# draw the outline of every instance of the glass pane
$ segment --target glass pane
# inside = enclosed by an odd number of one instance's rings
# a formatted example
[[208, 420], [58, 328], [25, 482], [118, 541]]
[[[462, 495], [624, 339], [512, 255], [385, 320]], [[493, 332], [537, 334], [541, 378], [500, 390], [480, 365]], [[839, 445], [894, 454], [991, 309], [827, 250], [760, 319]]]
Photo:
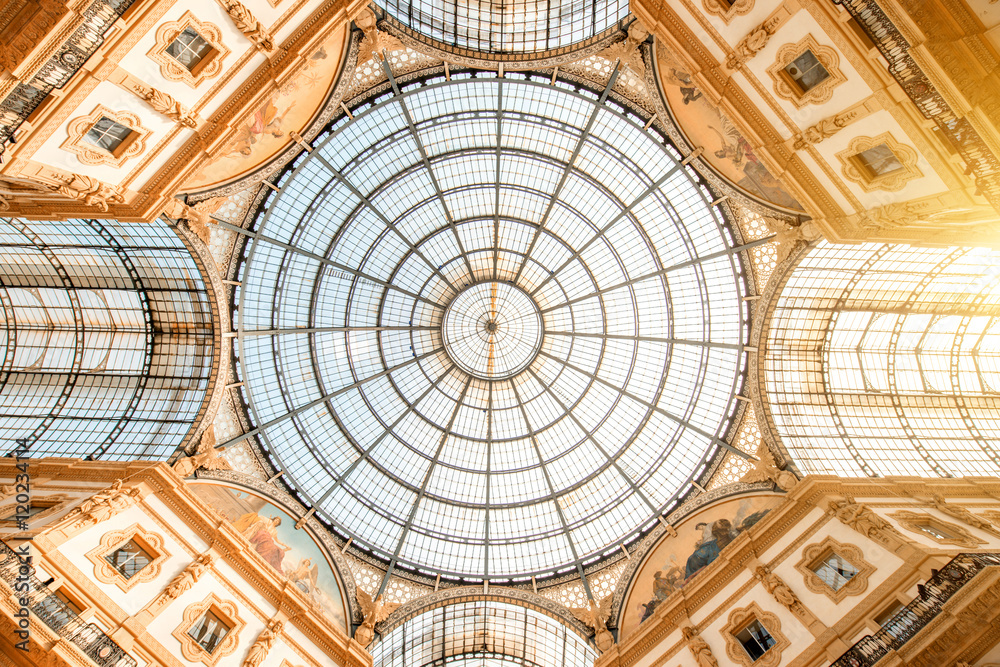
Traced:
[[862, 152], [858, 156], [864, 165], [876, 176], [890, 173], [903, 167], [896, 156], [888, 146], [883, 143]]
[[121, 573], [124, 578], [129, 579], [135, 575], [148, 565], [151, 561], [150, 555], [132, 539], [104, 558]]
[[858, 573], [851, 564], [835, 553], [831, 553], [818, 564], [814, 570], [823, 582], [836, 592]]
[[828, 78], [829, 74], [816, 57], [810, 50], [806, 50], [803, 54], [796, 58], [793, 62], [786, 66], [785, 70], [795, 83], [801, 88], [802, 92], [808, 91]]
[[756, 660], [763, 656], [765, 652], [775, 644], [775, 641], [763, 625], [759, 621], [755, 620], [735, 636], [743, 646], [750, 658]]
[[212, 50], [211, 45], [190, 27], [185, 29], [166, 47], [166, 52], [189, 70], [193, 70]]
[[206, 611], [203, 617], [188, 631], [188, 635], [192, 637], [203, 649], [209, 653], [214, 651], [229, 632], [230, 627], [211, 611]]
[[109, 152], [114, 152], [131, 133], [130, 129], [117, 123], [109, 118], [102, 116], [87, 133], [84, 140]]

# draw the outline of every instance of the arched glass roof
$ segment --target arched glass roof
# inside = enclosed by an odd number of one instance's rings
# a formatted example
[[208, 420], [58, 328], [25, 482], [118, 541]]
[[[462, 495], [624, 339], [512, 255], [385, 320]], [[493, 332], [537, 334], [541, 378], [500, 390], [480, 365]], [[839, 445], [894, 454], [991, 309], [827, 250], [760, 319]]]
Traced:
[[425, 667], [445, 665], [460, 667], [590, 667], [598, 655], [586, 640], [552, 617], [534, 610], [504, 602], [480, 600], [459, 603], [427, 610], [399, 625], [371, 647], [374, 667]]
[[1000, 474], [1000, 252], [983, 248], [925, 248], [879, 244], [840, 245], [823, 242], [809, 252], [788, 277], [769, 325], [764, 370], [768, 409], [779, 437], [797, 464], [806, 472], [845, 475], [899, 475], [932, 476], [994, 475]]
[[263, 443], [289, 485], [348, 537], [386, 560], [428, 572], [475, 578], [500, 578], [549, 573], [599, 558], [655, 521], [714, 456], [726, 431], [745, 364], [741, 348], [747, 336], [740, 255], [710, 193], [661, 136], [601, 94], [540, 76], [517, 75], [506, 79], [452, 72], [452, 78], [412, 84], [357, 108], [353, 120], [342, 118], [280, 182], [281, 192], [271, 197], [240, 271], [238, 343], [245, 396]]
[[485, 53], [524, 52], [541, 52], [566, 47], [597, 36], [628, 16], [628, 0], [517, 0], [505, 3], [459, 0], [387, 0], [382, 4], [393, 17], [416, 32], [447, 45]]

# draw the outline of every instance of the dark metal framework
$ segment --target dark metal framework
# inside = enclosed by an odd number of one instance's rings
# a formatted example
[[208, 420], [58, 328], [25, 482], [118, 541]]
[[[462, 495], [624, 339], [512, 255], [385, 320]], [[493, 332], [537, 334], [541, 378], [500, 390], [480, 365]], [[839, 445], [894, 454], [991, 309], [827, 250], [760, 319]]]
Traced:
[[871, 244], [843, 246], [823, 243], [811, 250], [789, 276], [769, 322], [764, 372], [768, 409], [778, 435], [794, 461], [807, 473], [937, 476], [996, 475], [1000, 467], [1000, 421], [1000, 267], [1000, 254], [989, 249], [927, 248]]
[[612, 28], [629, 14], [628, 0], [516, 0], [512, 2], [500, 3], [489, 0], [386, 0], [380, 3], [393, 18], [420, 35], [450, 46], [482, 53], [535, 53], [561, 49], [593, 38]]
[[119, 223], [115, 221], [81, 220], [42, 222], [7, 219], [0, 221], [0, 290], [4, 313], [3, 358], [0, 374], [0, 440], [27, 442], [30, 454], [122, 459], [166, 459], [188, 432], [205, 399], [213, 363], [213, 320], [210, 300], [196, 263], [181, 240], [163, 223]]
[[12, 591], [21, 591], [17, 586], [28, 583], [28, 592], [11, 592], [13, 596], [30, 599], [30, 611], [62, 638], [72, 643], [100, 667], [137, 667], [137, 661], [95, 624], [86, 622], [74, 611], [54, 594], [36, 575], [34, 567], [22, 565], [21, 559], [11, 547], [0, 540], [0, 577]]
[[516, 665], [523, 667], [589, 667], [598, 656], [586, 640], [560, 622], [536, 610], [498, 601], [479, 600], [466, 602], [430, 609], [408, 620], [391, 631], [371, 648], [374, 667], [428, 667], [446, 665], [481, 667]]
[[891, 617], [875, 635], [867, 635], [857, 642], [830, 667], [871, 667], [888, 654], [903, 645], [939, 616], [945, 603], [987, 567], [1000, 567], [1000, 553], [961, 553], [954, 558], [922, 586], [920, 595]]
[[[472, 579], [508, 580], [573, 570], [596, 562], [654, 523], [729, 444], [725, 440], [744, 372], [744, 344], [749, 333], [743, 251], [708, 188], [656, 128], [645, 130], [642, 117], [608, 97], [616, 76], [600, 91], [539, 74], [452, 73], [450, 82], [439, 76], [402, 85], [388, 72], [392, 88], [334, 122], [280, 179], [281, 193], [268, 197], [245, 249], [237, 295], [237, 355], [244, 396], [256, 427], [226, 445], [257, 436], [291, 490], [343, 535], [394, 567]], [[490, 382], [456, 368], [442, 347], [442, 313], [462, 287], [486, 280], [510, 282], [530, 295], [545, 318], [545, 338], [534, 363], [514, 378]]]

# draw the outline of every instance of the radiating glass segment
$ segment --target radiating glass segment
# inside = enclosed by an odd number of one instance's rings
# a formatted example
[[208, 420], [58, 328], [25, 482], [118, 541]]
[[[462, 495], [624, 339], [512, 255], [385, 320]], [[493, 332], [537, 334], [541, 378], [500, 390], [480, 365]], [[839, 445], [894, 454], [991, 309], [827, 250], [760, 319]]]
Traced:
[[[342, 532], [378, 556], [433, 572], [489, 579], [545, 573], [607, 553], [654, 521], [715, 455], [729, 420], [744, 364], [743, 272], [726, 223], [709, 203], [713, 198], [660, 135], [599, 101], [599, 94], [524, 76], [462, 78], [454, 72], [451, 80], [411, 86], [337, 123], [280, 183], [282, 192], [271, 197], [240, 271], [238, 342], [244, 392], [262, 441], [289, 484]], [[499, 325], [491, 345], [487, 328], [491, 318]]]
[[583, 2], [564, 0], [518, 0], [502, 3], [485, 0], [386, 0], [382, 5], [395, 18], [418, 33], [449, 45], [486, 53], [545, 51], [569, 46], [600, 34], [628, 16], [628, 0], [587, 0]]
[[806, 473], [826, 473], [846, 476], [869, 475], [962, 476], [1000, 474], [1000, 252], [991, 249], [929, 248], [872, 244], [836, 245], [823, 242], [809, 252], [792, 272], [782, 290], [767, 333], [765, 376], [769, 411], [778, 435], [798, 466]]
[[508, 603], [493, 601], [470, 601], [428, 610], [406, 621], [389, 632], [371, 647], [374, 667], [423, 667], [433, 665], [457, 665], [469, 667], [509, 666], [513, 665], [541, 667], [590, 667], [598, 655], [585, 639], [562, 623], [543, 613]]

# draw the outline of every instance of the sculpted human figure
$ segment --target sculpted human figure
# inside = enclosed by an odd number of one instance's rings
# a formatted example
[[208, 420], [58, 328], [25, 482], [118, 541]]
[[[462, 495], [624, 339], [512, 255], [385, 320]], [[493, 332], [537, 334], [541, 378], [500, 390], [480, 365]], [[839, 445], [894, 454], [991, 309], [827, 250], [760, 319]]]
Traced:
[[994, 535], [1000, 536], [1000, 530], [996, 529], [991, 522], [981, 517], [974, 514], [966, 508], [959, 505], [949, 504], [940, 494], [932, 494], [930, 503], [934, 508], [945, 514], [974, 527]]
[[271, 620], [251, 647], [244, 662], [243, 667], [258, 667], [264, 660], [283, 630], [284, 621], [276, 620]]
[[801, 609], [801, 605], [800, 601], [795, 594], [785, 582], [777, 575], [762, 566], [758, 566], [755, 570], [755, 575], [777, 602], [793, 612]]
[[201, 554], [179, 574], [173, 578], [164, 590], [163, 594], [165, 598], [174, 599], [191, 588], [212, 565], [213, 559], [211, 555], [207, 553]]
[[687, 644], [699, 667], [718, 667], [718, 662], [712, 653], [711, 649], [705, 640], [698, 635], [696, 629], [690, 626], [682, 627], [682, 634]]
[[853, 498], [848, 497], [840, 501], [831, 501], [829, 505], [830, 510], [840, 521], [868, 537], [877, 537], [890, 532], [895, 532], [891, 525], [888, 521], [880, 517], [865, 505], [855, 502]]

